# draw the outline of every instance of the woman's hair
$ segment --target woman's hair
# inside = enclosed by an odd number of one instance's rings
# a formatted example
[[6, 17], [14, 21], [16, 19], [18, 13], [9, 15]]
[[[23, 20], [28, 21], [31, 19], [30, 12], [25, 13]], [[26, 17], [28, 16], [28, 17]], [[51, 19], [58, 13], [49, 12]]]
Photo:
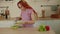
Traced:
[[19, 6], [19, 4], [23, 6], [24, 8], [28, 9], [32, 9], [35, 14], [37, 15], [37, 14], [33, 8], [26, 3], [28, 2], [19, 1], [17, 4], [18, 8]]
[[27, 3], [28, 2], [19, 1], [17, 4], [18, 8], [19, 6], [19, 4], [23, 6], [24, 8], [29, 9], [27, 8], [32, 9]]

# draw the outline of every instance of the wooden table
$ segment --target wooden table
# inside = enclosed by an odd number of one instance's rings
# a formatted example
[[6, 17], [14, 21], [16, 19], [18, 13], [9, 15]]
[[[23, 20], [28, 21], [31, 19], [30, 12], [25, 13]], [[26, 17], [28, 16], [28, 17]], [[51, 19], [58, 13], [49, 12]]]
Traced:
[[56, 33], [52, 30], [43, 32], [40, 32], [36, 29], [38, 28], [20, 28], [15, 30], [10, 28], [0, 28], [0, 34], [54, 34]]

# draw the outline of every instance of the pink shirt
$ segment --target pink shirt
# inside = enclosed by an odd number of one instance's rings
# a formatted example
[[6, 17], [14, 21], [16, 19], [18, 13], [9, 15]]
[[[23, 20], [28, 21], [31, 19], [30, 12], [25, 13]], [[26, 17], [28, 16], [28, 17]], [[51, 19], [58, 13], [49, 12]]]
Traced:
[[23, 21], [27, 21], [31, 20], [31, 15], [33, 11], [32, 9], [26, 9], [26, 11], [22, 11], [21, 14], [21, 15]]

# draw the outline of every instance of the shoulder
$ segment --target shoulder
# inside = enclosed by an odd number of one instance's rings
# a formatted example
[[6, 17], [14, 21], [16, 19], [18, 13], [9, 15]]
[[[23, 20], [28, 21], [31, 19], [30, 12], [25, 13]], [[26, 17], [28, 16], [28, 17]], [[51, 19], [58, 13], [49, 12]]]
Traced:
[[25, 9], [30, 13], [34, 12], [33, 11], [33, 9]]
[[33, 11], [33, 9], [27, 9], [25, 10], [32, 11]]

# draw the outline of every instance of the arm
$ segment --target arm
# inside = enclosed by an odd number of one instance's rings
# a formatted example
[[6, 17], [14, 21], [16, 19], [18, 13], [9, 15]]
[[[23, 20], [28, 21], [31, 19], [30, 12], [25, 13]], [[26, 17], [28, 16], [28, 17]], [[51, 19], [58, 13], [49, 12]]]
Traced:
[[38, 17], [37, 13], [32, 12], [31, 17], [32, 20], [34, 21], [38, 19]]

